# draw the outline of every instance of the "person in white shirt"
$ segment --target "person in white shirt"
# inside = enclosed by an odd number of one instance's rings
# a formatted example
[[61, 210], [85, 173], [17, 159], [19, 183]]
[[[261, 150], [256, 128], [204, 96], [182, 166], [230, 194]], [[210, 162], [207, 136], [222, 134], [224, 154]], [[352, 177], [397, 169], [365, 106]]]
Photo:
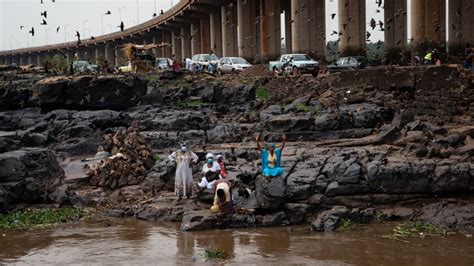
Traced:
[[220, 179], [220, 173], [221, 169], [219, 164], [218, 162], [214, 160], [214, 155], [210, 153], [209, 152], [206, 156], [206, 163], [203, 165], [202, 170], [202, 174], [204, 175], [201, 180], [201, 181], [198, 185], [201, 189], [201, 190], [206, 188], [208, 189], [212, 189], [215, 181]]
[[192, 168], [191, 168], [193, 164], [197, 163], [198, 159], [198, 156], [187, 148], [186, 144], [181, 144], [180, 150], [174, 152], [169, 156], [169, 160], [177, 164], [175, 175], [175, 189], [174, 191], [175, 195], [179, 197], [179, 201], [183, 196], [189, 198], [190, 198], [192, 194], [192, 181], [193, 179]]

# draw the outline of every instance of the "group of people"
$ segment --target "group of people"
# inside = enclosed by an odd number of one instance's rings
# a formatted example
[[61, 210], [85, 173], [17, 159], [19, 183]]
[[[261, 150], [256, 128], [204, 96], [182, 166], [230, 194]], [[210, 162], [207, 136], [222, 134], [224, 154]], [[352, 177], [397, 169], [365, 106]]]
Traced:
[[[224, 215], [233, 213], [232, 196], [232, 188], [234, 184], [234, 180], [228, 175], [224, 158], [221, 154], [215, 155], [211, 153], [207, 153], [205, 157], [205, 161], [201, 169], [201, 179], [197, 182], [193, 183], [193, 174], [192, 170], [193, 166], [198, 163], [199, 157], [183, 143], [178, 150], [169, 155], [169, 160], [176, 163], [175, 184], [174, 192], [180, 201], [183, 197], [189, 198], [196, 196], [205, 190], [211, 190], [214, 194], [214, 201], [210, 211]], [[274, 177], [282, 176], [284, 172], [281, 166], [281, 155], [285, 145], [286, 136], [282, 135], [282, 141], [281, 146], [277, 148], [274, 143], [267, 143], [263, 148], [261, 144], [261, 136], [259, 133], [256, 138], [257, 148], [261, 152], [262, 160], [262, 175], [267, 179]]]

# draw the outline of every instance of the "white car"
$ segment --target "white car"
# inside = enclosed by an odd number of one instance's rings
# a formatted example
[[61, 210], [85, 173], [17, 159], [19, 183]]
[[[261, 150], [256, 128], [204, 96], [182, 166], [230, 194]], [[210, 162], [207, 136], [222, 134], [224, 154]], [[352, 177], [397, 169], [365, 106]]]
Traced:
[[156, 58], [156, 67], [160, 70], [164, 70], [171, 69], [172, 64], [173, 66], [173, 61], [169, 58]]
[[207, 71], [208, 69], [209, 64], [216, 65], [218, 64], [219, 58], [214, 54], [197, 54], [192, 57], [191, 62], [191, 69], [198, 72], [203, 71]]
[[219, 60], [217, 68], [218, 74], [233, 73], [238, 73], [252, 66], [250, 63], [243, 58], [239, 57], [224, 57]]

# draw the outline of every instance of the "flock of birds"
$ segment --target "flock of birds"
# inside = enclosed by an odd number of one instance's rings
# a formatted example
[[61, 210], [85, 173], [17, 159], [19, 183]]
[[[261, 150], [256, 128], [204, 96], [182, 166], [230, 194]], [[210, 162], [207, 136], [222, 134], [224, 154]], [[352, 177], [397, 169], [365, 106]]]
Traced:
[[[394, 17], [390, 17], [385, 20], [385, 24], [383, 21], [372, 18], [368, 24], [373, 31], [378, 27], [379, 31], [391, 30], [394, 20], [402, 16], [407, 16], [407, 11], [402, 8], [395, 11]], [[237, 26], [233, 20], [233, 11], [234, 3], [229, 3], [225, 18], [224, 25], [233, 28]], [[331, 36], [335, 35], [339, 36], [335, 43], [338, 44], [344, 34], [343, 32], [347, 29], [348, 24], [353, 20], [350, 16], [347, 20], [342, 23], [342, 28], [337, 31], [332, 31]], [[296, 17], [301, 14], [308, 8], [307, 2], [300, 5], [294, 12]], [[434, 19], [433, 22], [434, 31], [445, 31], [438, 19]], [[383, 0], [375, 0], [377, 7], [375, 12], [379, 14], [384, 7]], [[245, 37], [245, 40], [250, 40], [248, 46], [253, 48], [255, 45], [253, 40], [258, 37], [250, 35]], [[40, 25], [47, 25], [47, 11], [45, 11], [40, 14], [43, 18]], [[199, 30], [195, 28], [188, 38], [191, 40], [199, 36]], [[77, 42], [78, 46], [81, 42], [81, 36], [78, 30], [76, 32]], [[372, 35], [368, 30], [365, 37], [368, 43]], [[118, 27], [123, 32], [125, 28], [123, 21], [122, 20]], [[324, 30], [318, 40], [326, 40]], [[29, 32], [33, 37], [35, 34], [35, 30], [33, 26]], [[260, 18], [258, 15], [254, 20], [255, 24], [260, 23]], [[345, 0], [344, 8], [349, 8], [349, 0]], [[315, 19], [313, 17], [308, 17], [305, 21], [309, 23]], [[455, 15], [462, 16], [462, 10], [458, 9]], [[333, 21], [336, 17], [336, 13], [333, 13], [329, 15]], [[452, 30], [457, 30], [456, 26], [453, 22], [451, 25]], [[175, 39], [181, 39], [186, 36], [176, 35]], [[377, 49], [381, 47], [381, 41], [378, 41], [376, 47]], [[246, 5], [249, 0], [243, 0], [240, 4]], [[455, 35], [459, 37], [461, 36], [461, 31], [457, 31]], [[401, 44], [403, 40], [397, 40], [396, 46]], [[353, 38], [350, 36], [346, 36], [348, 42]], [[110, 10], [105, 13], [105, 15], [112, 15]], [[59, 33], [60, 27], [59, 25], [56, 29], [57, 33]], [[226, 46], [232, 45], [232, 42], [227, 42]], [[435, 18], [439, 15], [434, 11], [434, 16]], [[94, 40], [95, 36], [90, 36], [90, 40]], [[165, 14], [161, 8], [160, 15]], [[154, 18], [157, 16], [156, 12], [152, 14]], [[288, 22], [294, 23], [294, 19], [292, 19]], [[52, 4], [56, 2], [56, 0], [51, 0]], [[465, 8], [470, 11], [471, 6]], [[326, 48], [330, 49], [329, 42]], [[273, 16], [274, 14], [270, 12], [269, 16]], [[25, 26], [20, 26], [21, 31]], [[316, 12], [322, 12], [318, 8]], [[264, 38], [272, 38], [269, 35]], [[44, 0], [40, 0], [42, 5]], [[277, 31], [281, 29], [278, 26]], [[413, 41], [412, 37], [409, 41]], [[403, 27], [401, 24], [399, 28]], [[244, 48], [242, 45], [240, 49]], [[282, 41], [285, 38], [281, 38]], [[316, 53], [316, 51], [311, 52]]]
[[[46, 20], [48, 17], [48, 13], [46, 9], [44, 12], [40, 12], [40, 16], [42, 20], [40, 24], [42, 26], [48, 25], [47, 21]], [[76, 34], [74, 36], [78, 37], [77, 38], [77, 45], [81, 44], [81, 37], [80, 32], [76, 30]], [[125, 26], [123, 21], [122, 20], [119, 26], [116, 27], [120, 28], [121, 33], [125, 30]], [[35, 30], [34, 26], [31, 28], [28, 33], [32, 35], [34, 38], [35, 34]], [[61, 27], [60, 25], [56, 28], [56, 32], [59, 33]], [[104, 14], [106, 15], [110, 15], [113, 13], [109, 10]], [[20, 25], [20, 30], [24, 30], [22, 29], [26, 27], [24, 25]], [[94, 36], [90, 36], [89, 40], [94, 40], [95, 38]], [[164, 12], [161, 8], [160, 15], [164, 15]], [[40, 0], [40, 4], [44, 4], [44, 0]], [[153, 17], [157, 16], [156, 11], [154, 14], [153, 12]], [[51, 0], [52, 3], [56, 3], [56, 0]]]

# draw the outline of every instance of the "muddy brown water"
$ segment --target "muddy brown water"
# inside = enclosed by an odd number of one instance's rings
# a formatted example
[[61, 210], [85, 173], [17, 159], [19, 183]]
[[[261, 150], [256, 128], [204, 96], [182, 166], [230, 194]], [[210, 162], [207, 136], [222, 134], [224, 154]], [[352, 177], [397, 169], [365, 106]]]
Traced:
[[196, 263], [207, 263], [204, 254], [205, 250], [211, 248], [224, 250], [228, 255], [226, 259], [209, 262], [213, 264], [248, 265], [265, 264], [348, 265], [474, 265], [474, 239], [461, 234], [444, 237], [409, 238], [407, 243], [394, 241], [379, 236], [389, 234], [395, 224], [388, 223], [357, 227], [351, 231], [331, 233], [320, 233], [310, 232], [308, 227], [246, 229], [232, 230], [217, 230], [201, 232], [180, 232], [175, 225], [159, 225], [131, 219], [98, 219], [59, 226], [55, 228], [26, 231], [0, 231], [0, 262], [5, 263], [40, 265], [45, 264], [123, 264], [186, 265]]

